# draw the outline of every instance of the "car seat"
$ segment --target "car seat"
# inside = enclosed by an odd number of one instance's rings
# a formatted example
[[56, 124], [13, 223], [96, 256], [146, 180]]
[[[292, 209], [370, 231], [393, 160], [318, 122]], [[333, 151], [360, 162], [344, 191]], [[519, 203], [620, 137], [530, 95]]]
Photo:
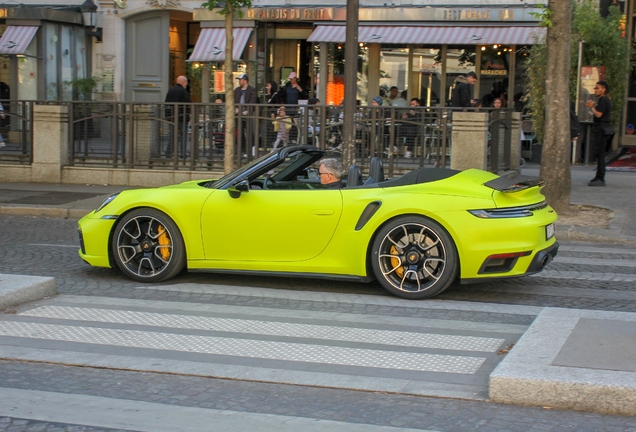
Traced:
[[362, 184], [362, 177], [360, 169], [355, 165], [351, 165], [348, 172], [347, 181], [347, 187], [352, 187], [357, 186]]
[[384, 174], [383, 165], [380, 159], [376, 157], [373, 157], [370, 163], [369, 177], [364, 183], [364, 185], [377, 183], [382, 182], [385, 180]]

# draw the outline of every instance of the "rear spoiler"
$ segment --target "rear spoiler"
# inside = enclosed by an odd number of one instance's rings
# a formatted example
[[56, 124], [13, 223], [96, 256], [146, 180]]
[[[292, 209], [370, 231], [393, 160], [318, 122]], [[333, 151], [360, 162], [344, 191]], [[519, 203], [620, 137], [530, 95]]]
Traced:
[[489, 181], [483, 184], [483, 185], [503, 193], [516, 192], [535, 187], [541, 187], [545, 186], [546, 182], [538, 177], [523, 176], [519, 176], [514, 178], [500, 177]]

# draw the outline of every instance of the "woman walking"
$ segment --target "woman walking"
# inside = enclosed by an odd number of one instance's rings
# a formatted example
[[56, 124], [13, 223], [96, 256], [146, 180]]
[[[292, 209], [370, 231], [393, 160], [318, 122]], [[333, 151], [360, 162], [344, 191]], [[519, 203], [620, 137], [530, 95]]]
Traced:
[[597, 161], [597, 166], [596, 175], [588, 184], [588, 186], [606, 186], [605, 179], [605, 164], [606, 148], [608, 144], [611, 144], [615, 131], [611, 123], [611, 102], [608, 96], [609, 90], [607, 82], [603, 81], [598, 81], [594, 88], [594, 93], [598, 98], [596, 105], [593, 100], [587, 100], [586, 105], [594, 116], [593, 121], [593, 130], [592, 128], [593, 138], [592, 142], [593, 148], [591, 150], [596, 157]]

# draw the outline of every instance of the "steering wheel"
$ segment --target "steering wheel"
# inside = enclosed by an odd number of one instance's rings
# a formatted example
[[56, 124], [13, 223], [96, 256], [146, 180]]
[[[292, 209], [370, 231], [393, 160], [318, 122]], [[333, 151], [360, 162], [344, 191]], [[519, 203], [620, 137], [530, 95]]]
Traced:
[[276, 185], [274, 184], [276, 183], [275, 181], [270, 174], [266, 174], [263, 179], [263, 183], [262, 188], [264, 189], [268, 189], [268, 182], [270, 182], [270, 186]]

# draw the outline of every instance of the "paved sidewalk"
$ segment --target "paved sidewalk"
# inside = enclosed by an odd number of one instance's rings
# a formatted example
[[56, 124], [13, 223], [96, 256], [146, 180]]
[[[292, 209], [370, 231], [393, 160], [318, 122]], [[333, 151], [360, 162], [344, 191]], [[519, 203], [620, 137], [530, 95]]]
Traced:
[[[570, 226], [557, 222], [557, 238], [591, 242], [636, 244], [636, 172], [623, 172], [607, 171], [606, 176], [607, 187], [590, 187], [586, 184], [595, 176], [595, 165], [576, 165], [571, 168], [571, 203], [587, 205], [611, 209], [614, 213], [614, 217], [608, 229]], [[539, 165], [527, 165], [521, 172], [525, 175], [539, 176]]]

